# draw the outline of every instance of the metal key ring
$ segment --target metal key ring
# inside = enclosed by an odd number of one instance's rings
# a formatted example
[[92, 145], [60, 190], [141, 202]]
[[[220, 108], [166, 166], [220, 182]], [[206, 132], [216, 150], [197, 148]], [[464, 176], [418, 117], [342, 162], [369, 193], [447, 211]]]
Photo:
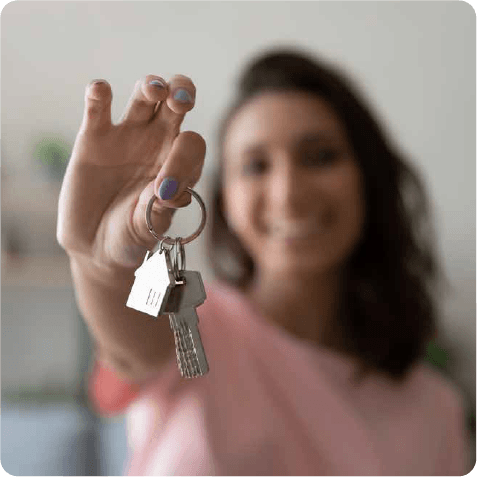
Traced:
[[[174, 252], [173, 263], [173, 270], [174, 276], [177, 281], [181, 280], [180, 276], [180, 272], [185, 271], [185, 252], [183, 244], [181, 244], [181, 237], [176, 237], [173, 248]], [[180, 256], [180, 267], [178, 266], [179, 260]]]
[[[166, 239], [164, 237], [159, 243], [159, 248], [158, 246], [159, 253], [163, 253], [165, 251], [169, 252], [174, 252], [171, 265], [173, 274], [176, 281], [178, 282], [184, 280], [180, 277], [181, 272], [185, 270], [185, 250], [183, 244], [180, 243], [181, 237], [177, 237], [174, 240], [174, 244], [170, 248], [166, 248], [163, 244]], [[181, 267], [178, 266], [179, 257], [180, 255], [180, 259]]]
[[[200, 206], [202, 213], [202, 219], [198, 229], [195, 233], [185, 238], [180, 239], [181, 246], [190, 242], [199, 236], [205, 226], [206, 220], [206, 210], [205, 205], [203, 201], [199, 195], [191, 188], [187, 187], [185, 190], [189, 192], [198, 202]], [[146, 223], [149, 231], [156, 239], [161, 241], [161, 247], [163, 242], [169, 245], [174, 245], [175, 240], [168, 236], [158, 236], [154, 230], [151, 220], [151, 213], [153, 204], [157, 197], [153, 195], [150, 200], [147, 206], [146, 211]]]

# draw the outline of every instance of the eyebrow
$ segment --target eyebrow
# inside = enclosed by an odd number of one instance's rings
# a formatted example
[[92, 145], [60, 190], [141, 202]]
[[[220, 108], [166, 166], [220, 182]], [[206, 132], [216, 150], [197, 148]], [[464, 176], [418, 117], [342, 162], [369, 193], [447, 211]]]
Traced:
[[[336, 136], [326, 131], [321, 131], [319, 132], [313, 132], [304, 134], [295, 141], [294, 142], [294, 146], [298, 148], [309, 143], [319, 142], [333, 140], [337, 140]], [[253, 144], [244, 149], [243, 154], [250, 154], [259, 152], [263, 150], [265, 146], [263, 143], [256, 143], [258, 144]]]

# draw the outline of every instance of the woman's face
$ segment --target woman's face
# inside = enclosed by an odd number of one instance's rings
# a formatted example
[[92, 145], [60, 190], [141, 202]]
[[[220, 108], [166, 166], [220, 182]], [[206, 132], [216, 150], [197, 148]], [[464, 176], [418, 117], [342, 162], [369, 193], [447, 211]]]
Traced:
[[232, 119], [224, 140], [224, 212], [230, 226], [239, 238], [259, 269], [303, 273], [317, 273], [341, 266], [355, 247], [363, 229], [365, 207], [362, 176], [342, 124], [330, 106], [319, 97], [303, 92], [270, 92], [256, 97], [242, 107]]

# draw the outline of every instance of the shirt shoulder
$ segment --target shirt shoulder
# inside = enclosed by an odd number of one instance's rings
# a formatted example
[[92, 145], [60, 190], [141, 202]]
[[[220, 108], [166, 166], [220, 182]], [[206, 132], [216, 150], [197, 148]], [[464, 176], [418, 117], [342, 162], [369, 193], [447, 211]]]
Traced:
[[426, 363], [420, 369], [424, 376], [423, 380], [435, 394], [435, 398], [431, 401], [435, 407], [435, 417], [442, 420], [443, 439], [441, 449], [441, 454], [440, 470], [443, 475], [467, 475], [475, 465], [475, 459], [472, 463], [472, 456], [471, 445], [472, 441], [470, 431], [467, 425], [467, 413], [468, 405], [467, 398], [455, 382], [445, 375]]
[[427, 362], [422, 361], [415, 366], [410, 379], [412, 385], [423, 390], [429, 396], [434, 395], [437, 399], [433, 400], [436, 406], [446, 409], [453, 409], [465, 406], [465, 399], [461, 389], [451, 378]]

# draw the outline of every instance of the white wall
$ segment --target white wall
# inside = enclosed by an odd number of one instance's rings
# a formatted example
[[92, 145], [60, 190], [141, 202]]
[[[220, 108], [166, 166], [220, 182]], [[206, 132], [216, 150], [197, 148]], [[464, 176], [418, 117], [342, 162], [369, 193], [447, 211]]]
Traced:
[[[457, 291], [448, 302], [446, 327], [472, 358], [473, 374], [475, 378], [475, 11], [465, 2], [110, 2], [10, 2], [1, 14], [2, 80], [2, 162], [15, 176], [15, 189], [26, 196], [46, 179], [39, 163], [32, 158], [32, 144], [37, 137], [47, 134], [61, 135], [72, 143], [82, 117], [84, 87], [93, 78], [106, 78], [113, 87], [113, 118], [119, 118], [136, 80], [147, 74], [158, 74], [167, 78], [177, 73], [191, 76], [197, 87], [196, 107], [185, 120], [183, 129], [193, 129], [203, 135], [209, 145], [204, 176], [196, 189], [207, 197], [207, 179], [214, 165], [215, 126], [233, 91], [233, 83], [245, 61], [262, 49], [279, 44], [301, 46], [345, 67], [368, 98], [396, 144], [410, 157], [424, 175], [435, 207], [439, 241], [445, 267]], [[186, 248], [188, 266], [201, 269], [207, 280], [211, 275], [203, 258], [202, 237]], [[199, 219], [192, 210], [183, 212], [180, 229], [183, 233], [195, 227]], [[37, 191], [31, 200], [38, 201]]]

